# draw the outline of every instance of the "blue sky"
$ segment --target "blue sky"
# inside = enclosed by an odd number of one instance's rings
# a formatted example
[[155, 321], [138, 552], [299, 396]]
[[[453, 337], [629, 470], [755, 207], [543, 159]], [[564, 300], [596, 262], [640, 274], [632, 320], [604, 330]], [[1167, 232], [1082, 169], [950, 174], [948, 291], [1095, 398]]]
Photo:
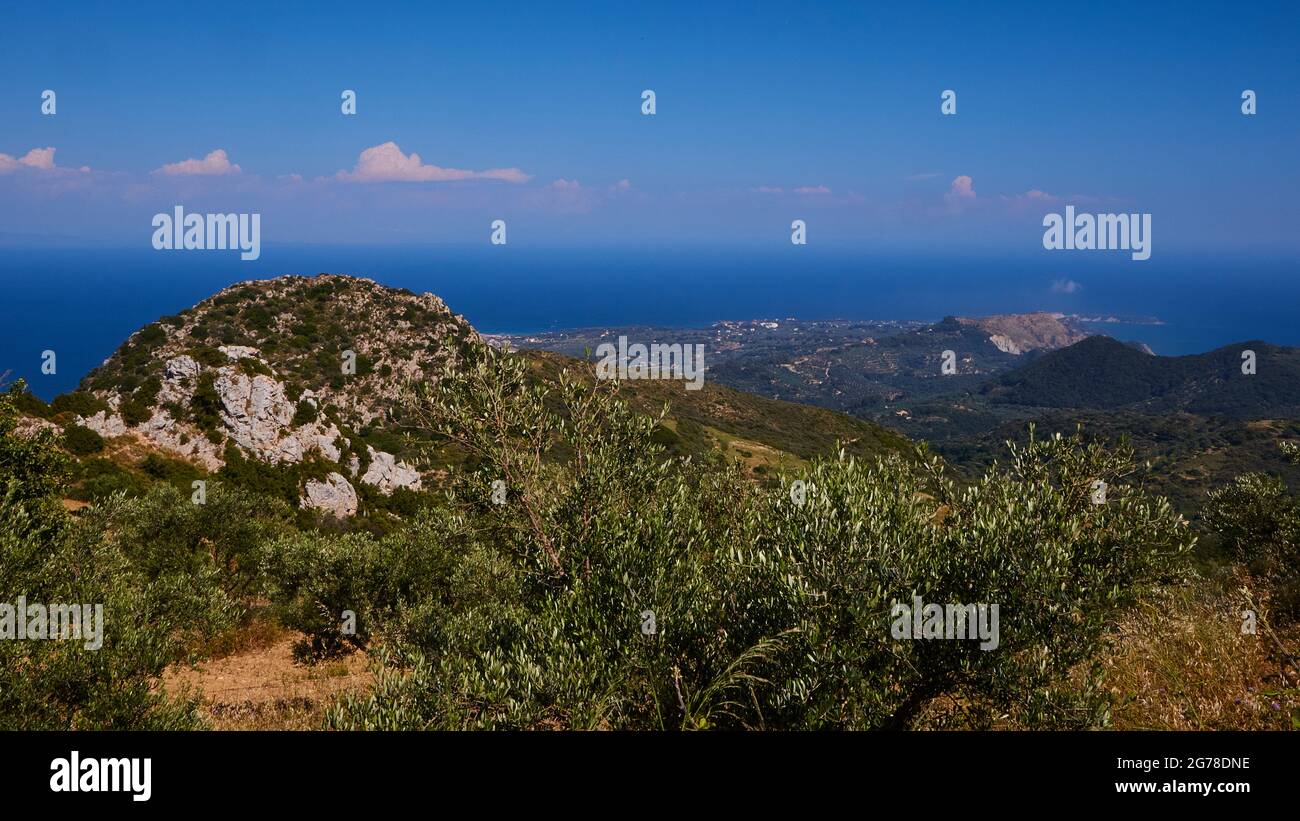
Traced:
[[[263, 243], [486, 243], [491, 219], [508, 219], [511, 244], [787, 243], [791, 218], [807, 220], [810, 242], [858, 244], [895, 250], [1006, 251], [1039, 247], [1042, 215], [1071, 203], [1082, 210], [1151, 212], [1156, 250], [1300, 253], [1300, 67], [1293, 42], [1300, 20], [1295, 4], [1008, 4], [710, 3], [597, 4], [219, 5], [27, 4], [7, 12], [0, 33], [0, 243], [148, 245], [151, 215], [173, 207], [263, 213]], [[340, 114], [341, 90], [358, 92], [357, 116]], [[1258, 93], [1258, 115], [1240, 114], [1242, 89]], [[57, 91], [57, 115], [40, 115], [41, 91]], [[939, 114], [943, 89], [959, 95], [956, 116]], [[657, 92], [657, 114], [641, 115], [641, 90]]]

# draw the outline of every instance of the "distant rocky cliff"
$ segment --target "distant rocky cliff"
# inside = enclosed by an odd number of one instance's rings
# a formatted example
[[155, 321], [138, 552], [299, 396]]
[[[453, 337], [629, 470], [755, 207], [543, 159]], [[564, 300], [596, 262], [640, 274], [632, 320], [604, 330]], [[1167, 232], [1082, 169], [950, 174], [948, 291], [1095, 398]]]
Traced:
[[976, 327], [988, 334], [991, 342], [1004, 352], [1017, 355], [1034, 350], [1054, 350], [1072, 345], [1091, 335], [1072, 319], [1063, 315], [1045, 312], [997, 315], [975, 318], [956, 318], [959, 324]]

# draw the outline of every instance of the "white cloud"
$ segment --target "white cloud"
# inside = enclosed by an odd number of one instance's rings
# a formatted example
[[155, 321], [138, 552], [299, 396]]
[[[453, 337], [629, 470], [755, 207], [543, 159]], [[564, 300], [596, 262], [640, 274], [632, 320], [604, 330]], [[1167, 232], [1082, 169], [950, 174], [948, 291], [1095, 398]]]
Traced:
[[153, 172], [169, 176], [218, 176], [241, 173], [240, 165], [230, 163], [225, 149], [216, 149], [209, 153], [201, 160], [191, 158], [175, 163], [166, 164]]
[[35, 148], [29, 151], [19, 162], [30, 167], [45, 170], [49, 170], [54, 168], [54, 156], [56, 149], [52, 147], [41, 149]]
[[390, 141], [362, 151], [352, 172], [341, 171], [336, 175], [339, 180], [362, 183], [400, 181], [410, 182], [449, 181], [472, 179], [490, 179], [516, 183], [526, 182], [533, 177], [516, 168], [503, 168], [475, 171], [440, 167], [422, 163], [420, 156], [413, 152], [409, 156], [404, 154], [394, 141]]
[[954, 179], [951, 185], [949, 196], [959, 200], [972, 200], [976, 198], [976, 193], [973, 187], [973, 181], [971, 177], [967, 175], [960, 175]]
[[830, 194], [832, 190], [823, 185], [818, 185], [816, 186], [802, 186], [794, 189], [794, 193], [805, 194]]
[[960, 213], [970, 208], [982, 207], [987, 204], [978, 198], [971, 177], [967, 175], [959, 175], [952, 181], [949, 191], [943, 195], [946, 210], [950, 213]]
[[562, 178], [560, 178], [551, 183], [551, 188], [559, 190], [576, 190], [581, 188], [580, 183], [575, 180], [569, 180]]
[[1083, 286], [1071, 279], [1058, 279], [1053, 282], [1051, 289], [1052, 293], [1075, 294], [1082, 290]]
[[[57, 168], [54, 162], [54, 157], [56, 150], [53, 146], [44, 148], [33, 148], [20, 158], [16, 158], [11, 155], [0, 153], [0, 173], [8, 173], [25, 168], [41, 171], [67, 170]], [[83, 172], [89, 172], [89, 167], [83, 166], [79, 170]]]

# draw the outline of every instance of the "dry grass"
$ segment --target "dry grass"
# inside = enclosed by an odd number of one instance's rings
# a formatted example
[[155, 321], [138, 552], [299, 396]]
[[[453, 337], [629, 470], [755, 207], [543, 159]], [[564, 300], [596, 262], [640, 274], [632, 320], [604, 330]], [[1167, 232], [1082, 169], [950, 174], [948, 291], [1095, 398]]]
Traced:
[[202, 655], [210, 660], [217, 660], [230, 656], [269, 648], [294, 633], [263, 613], [267, 602], [252, 602], [253, 614], [246, 622], [215, 637], [202, 648]]
[[164, 689], [171, 695], [187, 694], [198, 697], [205, 713], [214, 729], [229, 730], [275, 729], [280, 730], [320, 729], [328, 705], [343, 692], [368, 689], [373, 683], [364, 654], [355, 653], [338, 660], [304, 666], [293, 659], [293, 644], [302, 637], [279, 628], [255, 622], [239, 640], [232, 642], [235, 651], [192, 668], [179, 668], [169, 671], [163, 678]]
[[1245, 606], [1235, 594], [1217, 592], [1203, 582], [1166, 591], [1129, 614], [1120, 625], [1118, 639], [1104, 659], [1114, 703], [1111, 716], [1116, 729], [1189, 730], [1276, 730], [1300, 728], [1300, 674], [1295, 665], [1300, 652], [1300, 624], [1269, 634], [1262, 623], [1255, 635], [1243, 634], [1240, 613]]

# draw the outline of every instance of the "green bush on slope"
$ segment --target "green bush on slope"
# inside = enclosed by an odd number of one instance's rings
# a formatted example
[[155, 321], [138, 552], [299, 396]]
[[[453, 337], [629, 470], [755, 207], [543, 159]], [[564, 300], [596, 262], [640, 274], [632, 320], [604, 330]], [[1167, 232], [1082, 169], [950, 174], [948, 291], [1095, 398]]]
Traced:
[[[805, 502], [753, 485], [728, 463], [672, 458], [654, 443], [655, 421], [628, 410], [608, 384], [562, 379], [557, 402], [527, 380], [519, 358], [482, 348], [460, 374], [416, 394], [411, 420], [473, 453], [476, 472], [454, 477], [446, 510], [426, 511], [412, 529], [383, 538], [296, 535], [266, 546], [263, 562], [277, 602], [322, 652], [346, 643], [371, 645], [384, 663], [374, 692], [345, 700], [330, 714], [333, 727], [871, 728], [920, 726], [936, 699], [946, 699], [948, 721], [985, 727], [1000, 719], [1024, 726], [1093, 726], [1106, 720], [1093, 661], [1119, 611], [1173, 571], [1192, 541], [1186, 525], [1164, 501], [1124, 487], [1132, 455], [1060, 437], [1030, 443], [978, 484], [959, 490], [927, 455], [919, 463], [895, 457], [867, 463], [844, 456], [817, 463], [803, 479], [809, 486]], [[1001, 643], [987, 652], [974, 641], [893, 640], [891, 606], [917, 597], [928, 603], [998, 604]], [[358, 614], [358, 634], [345, 637], [340, 628], [344, 609]], [[1105, 505], [1089, 501], [1097, 479], [1112, 485]], [[543, 458], [556, 449], [565, 460]]]
[[[51, 435], [14, 436], [12, 405], [0, 405], [0, 601], [103, 602], [108, 625], [103, 649], [89, 652], [76, 642], [0, 642], [0, 727], [195, 727], [194, 704], [164, 698], [153, 685], [161, 671], [231, 624], [249, 603], [268, 597], [284, 623], [307, 633], [302, 654], [321, 658], [356, 646], [371, 649], [382, 674], [374, 691], [342, 700], [328, 721], [337, 728], [854, 728], [952, 726], [1078, 727], [1105, 724], [1108, 705], [1096, 660], [1122, 610], [1173, 574], [1192, 542], [1187, 526], [1166, 504], [1127, 485], [1132, 453], [1060, 437], [1030, 441], [974, 485], [956, 485], [929, 455], [861, 460], [842, 452], [773, 488], [755, 485], [729, 459], [675, 457], [658, 444], [656, 421], [625, 405], [612, 384], [564, 378], [553, 389], [528, 378], [523, 358], [475, 346], [461, 371], [415, 391], [404, 418], [421, 440], [465, 450], [468, 469], [452, 473], [441, 506], [410, 505], [405, 523], [382, 536], [296, 532], [289, 492], [273, 481], [266, 489], [281, 502], [211, 480], [204, 507], [161, 482], [136, 499], [110, 497], [73, 519], [59, 506], [67, 460]], [[981, 651], [978, 641], [896, 640], [891, 636], [892, 606], [918, 596], [927, 603], [999, 605], [998, 648]], [[1105, 505], [1089, 500], [1097, 479], [1109, 485]], [[793, 479], [807, 483], [802, 505], [788, 492]]]
[[[14, 607], [21, 596], [28, 605], [102, 605], [102, 645], [88, 649], [89, 636], [56, 640], [33, 638], [0, 641], [0, 729], [174, 729], [200, 726], [192, 703], [168, 698], [156, 690], [156, 679], [167, 666], [187, 657], [187, 649], [229, 623], [236, 609], [218, 585], [219, 569], [204, 561], [182, 567], [150, 566], [152, 560], [165, 560], [152, 540], [135, 540], [129, 532], [150, 522], [158, 506], [118, 496], [74, 519], [63, 511], [59, 498], [66, 476], [66, 464], [49, 432], [29, 437], [14, 435], [14, 407], [7, 397], [0, 396], [0, 601]], [[160, 487], [157, 492], [175, 494], [170, 488]], [[175, 508], [174, 500], [161, 507]]]
[[[1245, 565], [1263, 585], [1273, 601], [1275, 611], [1285, 622], [1300, 619], [1300, 501], [1279, 477], [1253, 471], [1237, 477], [1230, 485], [1211, 492], [1204, 512], [1204, 525], [1217, 537], [1233, 559]], [[1292, 462], [1300, 462], [1300, 451], [1294, 443], [1284, 442], [1281, 446], [1284, 453]]]

